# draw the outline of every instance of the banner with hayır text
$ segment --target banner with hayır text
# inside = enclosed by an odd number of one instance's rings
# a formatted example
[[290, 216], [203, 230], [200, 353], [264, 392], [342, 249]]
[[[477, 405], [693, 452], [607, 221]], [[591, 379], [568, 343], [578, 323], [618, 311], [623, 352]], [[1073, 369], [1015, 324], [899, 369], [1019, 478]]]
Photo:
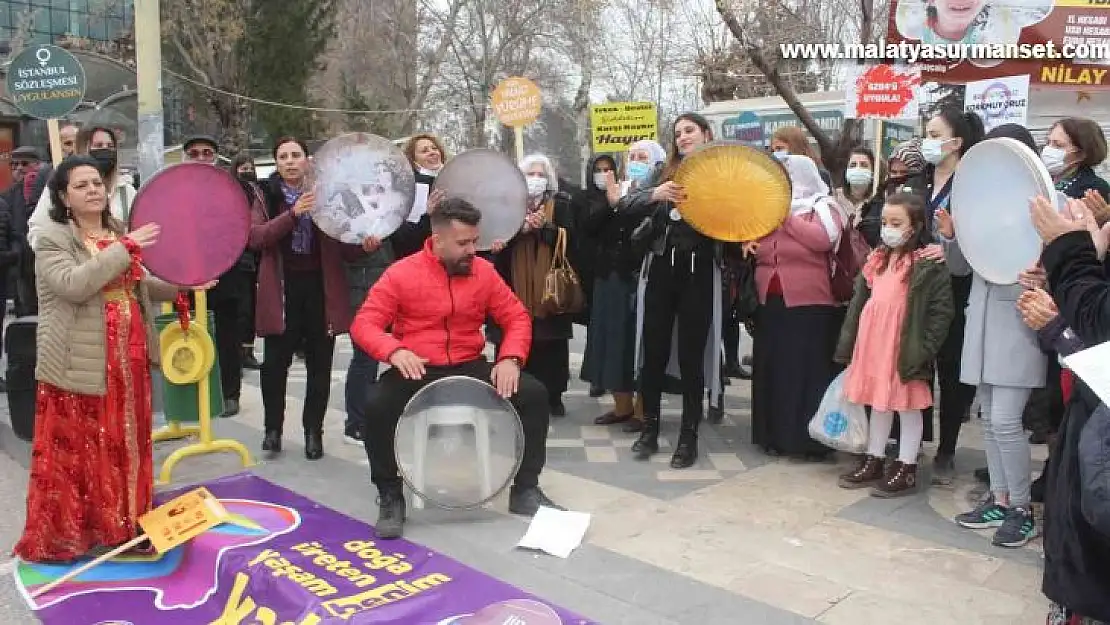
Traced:
[[590, 120], [594, 154], [625, 152], [631, 144], [643, 140], [658, 140], [657, 106], [649, 102], [611, 102], [591, 106]]
[[[944, 83], [961, 83], [1010, 76], [1029, 75], [1031, 84], [1067, 88], [1110, 88], [1110, 4], [1103, 0], [1028, 0], [1021, 2], [990, 2], [979, 0], [958, 3], [929, 0], [891, 0], [888, 41], [896, 46], [904, 42], [914, 45], [907, 49], [919, 58], [910, 59], [902, 51], [894, 61], [913, 62], [923, 70], [923, 80]], [[970, 51], [964, 44], [978, 45], [979, 58], [952, 58]], [[1045, 46], [1052, 43], [1052, 51]]]
[[[223, 504], [232, 520], [161, 556], [126, 556], [102, 564], [38, 598], [30, 599], [30, 593], [80, 564], [49, 565], [18, 562], [14, 572], [16, 585], [44, 625], [340, 625], [403, 624], [410, 625], [486, 625], [509, 623], [520, 625], [584, 625], [592, 622], [426, 548], [404, 540], [379, 541], [372, 527], [246, 472], [204, 484]], [[179, 493], [168, 493], [159, 499], [167, 500]]]

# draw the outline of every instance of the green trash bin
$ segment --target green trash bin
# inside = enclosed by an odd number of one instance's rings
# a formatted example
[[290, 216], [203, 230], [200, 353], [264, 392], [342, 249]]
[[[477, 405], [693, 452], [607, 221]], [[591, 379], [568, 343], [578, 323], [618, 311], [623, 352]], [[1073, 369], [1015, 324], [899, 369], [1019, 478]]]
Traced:
[[[179, 422], [199, 422], [198, 384], [177, 385], [166, 380], [164, 376], [158, 376], [162, 379], [163, 405], [166, 421]], [[219, 362], [217, 358], [208, 376], [210, 393], [209, 402], [211, 417], [216, 418], [223, 413], [224, 407]], [[176, 313], [158, 315], [155, 320], [156, 334], [160, 335], [161, 331], [170, 324], [178, 324], [178, 318]], [[215, 323], [214, 312], [208, 311], [207, 332], [215, 339]], [[195, 311], [191, 317], [195, 322]]]

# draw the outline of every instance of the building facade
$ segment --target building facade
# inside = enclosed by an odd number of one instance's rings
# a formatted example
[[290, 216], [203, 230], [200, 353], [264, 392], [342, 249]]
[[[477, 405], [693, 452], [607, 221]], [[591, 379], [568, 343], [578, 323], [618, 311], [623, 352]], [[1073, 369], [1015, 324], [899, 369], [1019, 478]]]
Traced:
[[133, 19], [134, 0], [0, 0], [0, 48], [40, 43], [57, 43], [67, 37], [77, 37], [106, 42], [114, 41], [121, 37], [128, 37]]

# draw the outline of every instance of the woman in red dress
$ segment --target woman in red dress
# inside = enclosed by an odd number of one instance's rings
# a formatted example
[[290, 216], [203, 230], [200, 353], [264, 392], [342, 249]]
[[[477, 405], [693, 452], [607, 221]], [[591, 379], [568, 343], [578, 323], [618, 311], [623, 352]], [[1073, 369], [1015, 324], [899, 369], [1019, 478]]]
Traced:
[[49, 226], [43, 228], [35, 260], [39, 303], [36, 377], [38, 381], [35, 428], [25, 530], [13, 553], [24, 560], [40, 562], [64, 562], [124, 543], [138, 535], [138, 518], [151, 508], [153, 495], [150, 355], [152, 299], [173, 300], [178, 288], [146, 275], [140, 264], [140, 250], [156, 242], [160, 228], [152, 224], [125, 235], [124, 226], [107, 211], [107, 190], [93, 159], [72, 156], [57, 167], [49, 186], [52, 202]]

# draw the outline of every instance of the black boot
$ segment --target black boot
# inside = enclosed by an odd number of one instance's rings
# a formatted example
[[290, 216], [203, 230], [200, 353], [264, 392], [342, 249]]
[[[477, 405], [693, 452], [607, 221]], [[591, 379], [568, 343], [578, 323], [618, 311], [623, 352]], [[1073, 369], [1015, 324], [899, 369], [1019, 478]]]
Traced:
[[690, 467], [694, 465], [698, 457], [697, 438], [697, 426], [689, 427], [684, 425], [681, 431], [676, 448], [671, 460], [670, 466], [675, 469], [682, 469]]
[[280, 432], [274, 431], [267, 431], [262, 442], [262, 450], [268, 452], [269, 452], [269, 457], [274, 457], [282, 452], [282, 437]]
[[319, 460], [323, 455], [322, 432], [318, 430], [305, 433], [305, 455], [308, 460]]
[[396, 539], [402, 536], [404, 523], [406, 518], [406, 504], [401, 487], [381, 490], [378, 498], [379, 510], [379, 517], [375, 526], [378, 536], [383, 539]]
[[660, 428], [660, 419], [658, 416], [644, 415], [644, 425], [639, 437], [632, 446], [632, 450], [636, 455], [636, 460], [646, 460], [659, 451], [658, 439]]

